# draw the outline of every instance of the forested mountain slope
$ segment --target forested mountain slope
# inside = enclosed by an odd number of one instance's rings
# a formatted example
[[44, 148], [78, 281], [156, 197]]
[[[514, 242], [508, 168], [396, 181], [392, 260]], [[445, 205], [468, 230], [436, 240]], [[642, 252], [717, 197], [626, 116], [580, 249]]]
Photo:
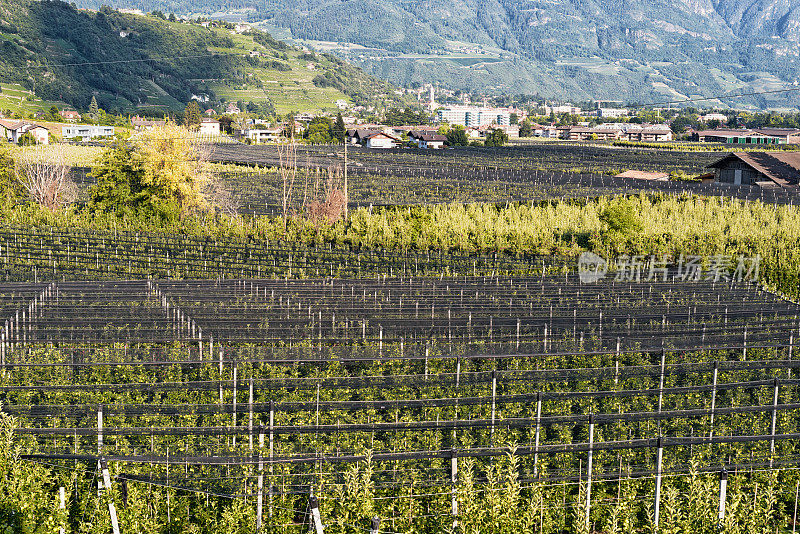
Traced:
[[[275, 27], [288, 29], [294, 39], [354, 43], [374, 50], [340, 47], [339, 54], [361, 61], [368, 69], [399, 83], [434, 80], [456, 88], [495, 88], [498, 92], [535, 91], [546, 93], [562, 88], [578, 97], [592, 96], [638, 100], [657, 98], [665, 99], [778, 88], [798, 78], [798, 42], [800, 38], [800, 0], [329, 0], [161, 0], [112, 0], [113, 4], [186, 13], [236, 11], [252, 21], [265, 21]], [[751, 99], [754, 104], [771, 105], [798, 102], [796, 95]], [[80, 0], [88, 6], [101, 0]]]
[[280, 109], [309, 110], [333, 105], [337, 99], [349, 99], [356, 102], [383, 101], [392, 93], [392, 88], [333, 56], [305, 53], [256, 30], [239, 35], [227, 28], [172, 22], [155, 17], [122, 13], [105, 7], [96, 12], [81, 10], [61, 1], [0, 0], [0, 81], [20, 83], [44, 99], [62, 101], [81, 109], [87, 108], [93, 95], [103, 109], [130, 111], [155, 107], [161, 109], [181, 109], [194, 93], [207, 93], [213, 98], [222, 95], [228, 100], [261, 101]]

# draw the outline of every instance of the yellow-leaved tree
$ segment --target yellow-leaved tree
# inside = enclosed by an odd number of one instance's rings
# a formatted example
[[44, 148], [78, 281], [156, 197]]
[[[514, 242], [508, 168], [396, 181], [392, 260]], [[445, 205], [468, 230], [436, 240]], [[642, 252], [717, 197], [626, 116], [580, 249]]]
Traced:
[[144, 132], [133, 142], [144, 172], [142, 182], [145, 187], [176, 199], [183, 212], [206, 207], [206, 203], [202, 192], [208, 181], [207, 175], [203, 172], [202, 165], [207, 158], [193, 133], [182, 127], [170, 124]]
[[155, 218], [167, 221], [182, 219], [188, 214], [209, 208], [204, 195], [209, 175], [202, 169], [207, 156], [195, 134], [180, 126], [168, 124], [138, 134], [130, 139], [119, 139], [100, 159], [98, 165], [93, 168], [92, 174], [97, 180], [97, 185], [90, 190], [91, 207], [96, 210], [116, 212], [121, 217]]

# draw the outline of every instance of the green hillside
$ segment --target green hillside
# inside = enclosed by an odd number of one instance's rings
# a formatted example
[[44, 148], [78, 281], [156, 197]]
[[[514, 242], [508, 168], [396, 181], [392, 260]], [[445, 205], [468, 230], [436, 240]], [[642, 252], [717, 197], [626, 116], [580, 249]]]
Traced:
[[[382, 105], [393, 100], [393, 87], [328, 54], [311, 54], [272, 39], [268, 34], [254, 29], [238, 34], [227, 23], [212, 23], [209, 28], [199, 24], [165, 20], [156, 16], [140, 16], [102, 8], [98, 12], [81, 10], [61, 1], [0, 0], [0, 81], [5, 94], [0, 97], [0, 109], [29, 110], [59, 102], [81, 109], [87, 109], [93, 95], [103, 109], [123, 112], [180, 110], [194, 94], [207, 93], [212, 102], [237, 101], [267, 104], [266, 108], [279, 112], [333, 109], [337, 100], [366, 105]], [[24, 91], [33, 92], [38, 100], [26, 95]]]

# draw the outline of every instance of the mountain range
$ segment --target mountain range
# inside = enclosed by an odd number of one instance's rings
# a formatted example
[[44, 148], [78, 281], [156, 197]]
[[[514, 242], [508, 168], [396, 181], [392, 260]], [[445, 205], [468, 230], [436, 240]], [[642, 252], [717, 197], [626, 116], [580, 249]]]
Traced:
[[[434, 82], [446, 88], [502, 94], [537, 93], [549, 98], [600, 99], [646, 102], [672, 101], [718, 95], [774, 91], [793, 86], [800, 77], [800, 0], [193, 0], [77, 0], [80, 6], [97, 8], [101, 3], [146, 10], [158, 9], [179, 14], [214, 14], [221, 17], [237, 17], [262, 24], [278, 37], [304, 43], [333, 52], [394, 83], [406, 85]], [[800, 104], [797, 91], [702, 102], [771, 107], [793, 107]]]

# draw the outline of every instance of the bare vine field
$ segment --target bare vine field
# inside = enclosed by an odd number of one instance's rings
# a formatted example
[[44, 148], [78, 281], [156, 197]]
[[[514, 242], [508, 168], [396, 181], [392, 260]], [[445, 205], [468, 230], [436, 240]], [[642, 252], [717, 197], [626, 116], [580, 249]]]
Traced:
[[[128, 496], [120, 511], [130, 523], [134, 488], [164, 488], [174, 499], [158, 505], [175, 526], [191, 524], [190, 494], [242, 502], [241, 521], [267, 529], [304, 532], [309, 491], [319, 499], [326, 532], [368, 531], [371, 514], [380, 517], [386, 532], [443, 532], [457, 525], [484, 529], [493, 524], [551, 532], [598, 529], [613, 521], [674, 522], [668, 511], [692, 501], [703, 511], [717, 508], [717, 472], [726, 467], [733, 482], [728, 520], [779, 530], [789, 525], [796, 475], [797, 373], [798, 306], [747, 284], [667, 280], [647, 285], [606, 281], [583, 285], [572, 275], [282, 280], [266, 279], [5, 283], [0, 288], [6, 323], [1, 344], [3, 411], [19, 419], [16, 432], [28, 445], [27, 459], [69, 469], [76, 463], [107, 462]], [[493, 498], [518, 500], [526, 509], [513, 514], [487, 511], [474, 516], [469, 509]], [[93, 502], [95, 492], [84, 478], [74, 484], [76, 502]], [[710, 532], [718, 528], [713, 517], [700, 516], [692, 527]], [[749, 520], [752, 499], [768, 516]], [[653, 515], [653, 506], [662, 506], [660, 520]]]

